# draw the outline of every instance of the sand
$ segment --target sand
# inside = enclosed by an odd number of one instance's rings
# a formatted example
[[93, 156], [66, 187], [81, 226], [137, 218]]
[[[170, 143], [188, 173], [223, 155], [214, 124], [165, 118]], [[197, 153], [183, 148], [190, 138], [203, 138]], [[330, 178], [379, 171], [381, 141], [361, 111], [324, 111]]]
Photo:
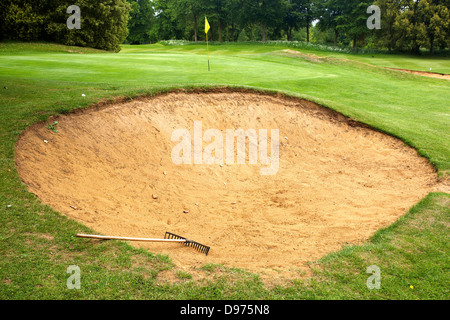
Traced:
[[[352, 121], [337, 113], [306, 100], [248, 92], [217, 91], [213, 92], [178, 92], [91, 108], [58, 117], [32, 126], [22, 134], [16, 146], [16, 160], [18, 172], [30, 191], [56, 210], [104, 235], [162, 238], [167, 230], [212, 247], [208, 256], [178, 244], [133, 242], [129, 244], [169, 256], [177, 265], [189, 270], [207, 264], [222, 264], [258, 273], [265, 277], [292, 277], [308, 269], [307, 262], [316, 260], [349, 244], [361, 244], [378, 230], [393, 223], [434, 188], [437, 178], [434, 168], [414, 150], [397, 139]], [[193, 133], [194, 121], [201, 121], [203, 130], [218, 129], [225, 134], [225, 129], [279, 129], [279, 169], [274, 175], [261, 175], [262, 164], [173, 164], [171, 151], [178, 142], [170, 141], [173, 130], [183, 128]], [[45, 128], [56, 119], [58, 133]]]
[[424, 71], [419, 71], [406, 69], [396, 68], [386, 68], [389, 69], [404, 72], [410, 73], [422, 76], [430, 77], [435, 78], [447, 80], [450, 80], [450, 75], [448, 74], [439, 73]]
[[[286, 50], [281, 50], [281, 54], [304, 59], [310, 62], [319, 63], [328, 60], [335, 60], [346, 61], [354, 63], [358, 63], [370, 66], [375, 66], [375, 65], [358, 61], [339, 58], [333, 57], [323, 57], [312, 54], [308, 54], [301, 52], [289, 49], [284, 49]], [[447, 80], [450, 80], [450, 74], [446, 74], [433, 72], [429, 71], [421, 71], [399, 68], [383, 67], [390, 70], [403, 72], [410, 73], [417, 75], [435, 78]]]

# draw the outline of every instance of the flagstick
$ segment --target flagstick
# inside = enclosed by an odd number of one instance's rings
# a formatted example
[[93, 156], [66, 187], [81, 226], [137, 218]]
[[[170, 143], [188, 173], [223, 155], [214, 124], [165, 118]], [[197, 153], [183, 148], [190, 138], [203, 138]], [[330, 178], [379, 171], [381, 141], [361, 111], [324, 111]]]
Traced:
[[208, 71], [210, 71], [209, 55], [208, 42], [208, 37], [206, 32], [207, 49], [208, 64]]

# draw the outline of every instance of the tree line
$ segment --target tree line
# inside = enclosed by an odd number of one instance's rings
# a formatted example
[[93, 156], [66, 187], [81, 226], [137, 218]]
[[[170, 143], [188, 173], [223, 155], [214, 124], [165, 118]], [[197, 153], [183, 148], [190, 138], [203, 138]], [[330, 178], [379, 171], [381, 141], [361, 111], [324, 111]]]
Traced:
[[[22, 40], [44, 40], [118, 51], [121, 43], [141, 44], [173, 39], [195, 41], [205, 41], [204, 24], [204, 17], [207, 17], [211, 28], [208, 34], [208, 40], [222, 42], [282, 40], [291, 41], [321, 42], [337, 46], [361, 47], [405, 51], [419, 53], [422, 47], [432, 53], [437, 49], [450, 48], [450, 0], [379, 0], [367, 1], [345, 0], [99, 0], [95, 1], [83, 0], [2, 0], [0, 7], [0, 30], [1, 38]], [[65, 9], [73, 3], [81, 8], [81, 30], [68, 30], [66, 26], [67, 13]], [[367, 20], [372, 14], [366, 11], [370, 5], [376, 5], [380, 10], [380, 29], [368, 29]]]
[[[204, 40], [205, 36], [202, 32], [204, 16], [207, 16], [211, 27], [209, 38], [220, 42], [246, 40], [254, 41], [279, 40], [302, 40], [307, 42], [311, 41], [311, 32], [322, 35], [314, 37], [320, 41], [338, 45], [357, 47], [385, 48], [389, 50], [408, 50], [418, 54], [420, 48], [428, 48], [432, 54], [436, 47], [442, 49], [450, 47], [450, 0], [382, 0], [368, 1], [346, 0], [154, 0], [148, 8], [148, 1], [129, 0], [135, 8], [131, 13], [137, 18], [132, 25], [136, 28], [139, 15], [150, 12], [151, 20], [144, 19], [146, 26], [141, 29], [130, 29], [130, 35], [128, 39], [131, 43], [153, 42], [165, 39], [183, 39], [193, 41]], [[366, 10], [371, 4], [380, 7], [381, 29], [372, 30], [367, 27], [367, 20], [370, 15]]]

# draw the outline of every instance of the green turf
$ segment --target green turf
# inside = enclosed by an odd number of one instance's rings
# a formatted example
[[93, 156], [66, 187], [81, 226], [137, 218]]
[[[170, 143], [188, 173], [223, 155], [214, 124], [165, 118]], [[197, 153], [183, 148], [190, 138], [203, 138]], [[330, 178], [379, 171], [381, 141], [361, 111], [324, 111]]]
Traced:
[[[280, 92], [310, 99], [398, 137], [414, 147], [434, 164], [442, 178], [450, 174], [449, 81], [422, 77], [388, 70], [381, 67], [411, 68], [450, 73], [450, 59], [379, 54], [349, 54], [311, 48], [301, 49], [278, 45], [235, 44], [209, 45], [211, 72], [207, 68], [206, 48], [205, 44], [125, 46], [119, 55], [102, 51], [49, 44], [0, 43], [0, 240], [0, 298], [25, 299], [90, 299], [94, 298], [129, 299], [229, 299], [353, 298], [396, 299], [449, 299], [449, 293], [444, 284], [448, 282], [449, 261], [447, 244], [449, 216], [449, 196], [445, 194], [431, 194], [407, 214], [398, 224], [380, 232], [367, 245], [348, 247], [317, 262], [316, 274], [309, 280], [296, 282], [283, 287], [265, 288], [256, 275], [222, 266], [203, 266], [200, 271], [211, 274], [209, 280], [199, 281], [182, 271], [176, 271], [177, 284], [161, 284], [158, 277], [164, 270], [173, 268], [169, 258], [153, 255], [113, 241], [100, 244], [91, 244], [73, 237], [73, 233], [88, 230], [41, 204], [20, 181], [14, 164], [14, 145], [21, 131], [34, 122], [46, 120], [49, 115], [68, 112], [73, 109], [85, 107], [104, 98], [153, 94], [170, 89], [183, 87], [208, 88], [218, 86], [232, 86]], [[82, 290], [68, 290], [65, 283], [67, 266], [77, 264], [82, 269]], [[383, 277], [381, 290], [368, 290], [365, 284], [367, 278], [366, 267], [373, 264], [380, 265]], [[297, 55], [286, 54], [285, 48], [326, 57], [317, 61]]]

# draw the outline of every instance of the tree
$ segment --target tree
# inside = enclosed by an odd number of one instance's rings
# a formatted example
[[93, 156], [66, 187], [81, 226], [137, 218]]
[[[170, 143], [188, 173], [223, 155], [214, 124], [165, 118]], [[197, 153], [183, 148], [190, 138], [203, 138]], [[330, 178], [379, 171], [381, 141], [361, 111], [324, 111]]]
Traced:
[[168, 8], [171, 10], [172, 18], [176, 19], [180, 19], [184, 16], [189, 16], [193, 23], [194, 37], [194, 41], [197, 42], [198, 40], [198, 25], [199, 19], [205, 12], [204, 0], [168, 0]]
[[298, 16], [299, 22], [300, 27], [306, 28], [306, 41], [309, 42], [310, 40], [310, 28], [313, 20], [317, 17], [318, 13], [317, 10], [317, 6], [315, 6], [315, 1], [311, 0], [293, 0], [293, 10], [296, 14]]
[[2, 38], [14, 40], [33, 41], [45, 37], [44, 31], [45, 27], [48, 22], [48, 13], [45, 8], [44, 10], [42, 1], [36, 2], [37, 1], [31, 2], [24, 0], [5, 0], [5, 2], [1, 4], [1, 12]]
[[449, 0], [423, 0], [423, 11], [422, 18], [426, 33], [428, 42], [426, 46], [429, 48], [430, 54], [433, 54], [436, 43], [441, 44], [439, 45], [444, 46], [446, 40], [450, 35], [448, 32], [450, 22], [449, 9]]
[[339, 4], [338, 0], [320, 0], [316, 3], [317, 11], [317, 18], [319, 19], [318, 26], [319, 30], [324, 31], [328, 29], [332, 29], [334, 33], [334, 46], [337, 46], [337, 41], [339, 33], [338, 26], [338, 22], [337, 24], [336, 18], [343, 14], [343, 8]]
[[[431, 24], [435, 31], [435, 39], [434, 39], [436, 46], [438, 46], [442, 49], [446, 48], [450, 48], [450, 0], [442, 1], [441, 0], [441, 4], [436, 9], [435, 13], [431, 19]], [[430, 52], [434, 54], [434, 51], [430, 48]]]
[[431, 53], [433, 53], [436, 42], [441, 46], [448, 46], [449, 28], [449, 0], [405, 0], [402, 8], [397, 20], [395, 21], [394, 25], [399, 35], [396, 43], [399, 48], [408, 48], [413, 54], [418, 54], [421, 47], [428, 47]]
[[[257, 1], [251, 0], [239, 0], [240, 7], [239, 20], [239, 24], [242, 29], [249, 26], [250, 36], [250, 40], [253, 40], [253, 33], [254, 25], [260, 22], [261, 8], [262, 4]], [[264, 40], [265, 42], [265, 37]]]
[[388, 48], [389, 52], [390, 51], [395, 48], [396, 41], [397, 39], [396, 30], [394, 26], [396, 20], [397, 20], [402, 8], [402, 4], [403, 0], [376, 0], [374, 4], [378, 6], [382, 13], [381, 25], [381, 29], [376, 31], [376, 41], [379, 46], [383, 48]]
[[154, 23], [150, 32], [152, 35], [151, 37], [157, 40], [184, 39], [186, 23], [185, 24], [186, 17], [180, 20], [169, 5], [170, 0], [153, 0], [154, 4], [155, 15], [154, 19]]
[[368, 17], [367, 14], [367, 8], [370, 4], [367, 2], [355, 0], [336, 0], [336, 6], [341, 13], [341, 15], [337, 16], [335, 20], [337, 24], [337, 28], [339, 32], [343, 32], [349, 36], [352, 40], [352, 47], [356, 48], [357, 43], [358, 39], [364, 43], [366, 34], [367, 35], [369, 31], [366, 22]]
[[124, 0], [99, 0], [95, 2], [87, 0], [77, 0], [76, 5], [81, 9], [81, 29], [69, 29], [66, 23], [69, 16], [67, 9], [75, 1], [65, 0], [37, 0], [33, 1], [17, 0], [8, 0], [1, 6], [4, 11], [4, 20], [2, 26], [2, 33], [9, 39], [26, 41], [37, 40], [53, 41], [69, 45], [87, 46], [100, 49], [116, 51], [120, 51], [120, 45], [128, 35], [127, 23], [131, 6]]
[[128, 22], [128, 27], [129, 33], [127, 39], [128, 42], [134, 44], [139, 44], [148, 43], [152, 40], [150, 39], [152, 26], [155, 21], [153, 4], [151, 0], [127, 0], [131, 6], [130, 18]]
[[229, 16], [228, 9], [230, 8], [227, 6], [228, 0], [208, 0], [204, 5], [204, 10], [208, 17], [209, 22], [213, 21], [217, 21], [219, 34], [219, 42], [223, 42], [223, 30], [227, 23], [227, 20]]
[[[235, 33], [237, 25], [244, 20], [243, 15], [243, 10], [241, 10], [241, 0], [227, 0], [225, 6], [226, 13], [227, 17], [227, 25], [232, 25], [231, 26], [231, 41], [235, 41]], [[228, 26], [227, 27], [227, 42], [228, 40]]]
[[297, 30], [300, 28], [306, 28], [306, 41], [309, 42], [310, 38], [310, 28], [313, 21], [314, 20], [319, 17], [319, 0], [288, 0], [287, 8], [286, 12], [284, 19], [284, 25], [286, 32], [288, 40], [291, 38], [293, 30]]
[[78, 0], [76, 4], [80, 7], [81, 13], [81, 29], [75, 29], [69, 30], [66, 25], [66, 20], [68, 15], [66, 11], [68, 6], [74, 1], [66, 0], [58, 2], [59, 4], [52, 15], [51, 22], [48, 28], [50, 34], [54, 34], [57, 41], [69, 45], [76, 45], [87, 46], [116, 52], [120, 51], [120, 46], [126, 38], [128, 34], [127, 24], [131, 7], [125, 0], [99, 0], [95, 2], [88, 0]]
[[295, 0], [288, 0], [287, 7], [287, 13], [284, 17], [283, 22], [283, 27], [286, 33], [287, 39], [289, 41], [291, 41], [292, 37], [292, 33], [293, 31], [297, 31], [300, 27], [300, 17], [298, 13], [295, 9]]
[[257, 23], [261, 25], [261, 30], [262, 42], [266, 42], [267, 36], [267, 28], [281, 26], [283, 21], [283, 18], [287, 12], [288, 8], [288, 0], [243, 0], [243, 4], [242, 9], [244, 13], [244, 21], [248, 24]]

